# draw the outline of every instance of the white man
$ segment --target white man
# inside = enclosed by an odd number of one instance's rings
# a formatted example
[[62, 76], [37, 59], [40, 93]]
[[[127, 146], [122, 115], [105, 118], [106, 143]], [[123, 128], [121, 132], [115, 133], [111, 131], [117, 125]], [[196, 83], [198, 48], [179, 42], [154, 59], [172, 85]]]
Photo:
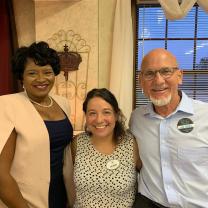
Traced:
[[208, 111], [208, 104], [190, 98], [183, 92], [178, 89], [179, 85], [182, 84], [183, 73], [179, 68], [176, 58], [173, 54], [166, 50], [161, 48], [157, 48], [149, 52], [143, 59], [141, 66], [141, 72], [139, 76], [139, 83], [145, 94], [149, 98], [151, 102], [145, 106], [139, 107], [132, 112], [130, 123], [130, 128], [137, 140], [141, 159], [143, 165], [138, 178], [138, 193], [134, 207], [137, 208], [155, 208], [159, 207], [182, 208], [208, 208], [208, 121], [207, 117]]

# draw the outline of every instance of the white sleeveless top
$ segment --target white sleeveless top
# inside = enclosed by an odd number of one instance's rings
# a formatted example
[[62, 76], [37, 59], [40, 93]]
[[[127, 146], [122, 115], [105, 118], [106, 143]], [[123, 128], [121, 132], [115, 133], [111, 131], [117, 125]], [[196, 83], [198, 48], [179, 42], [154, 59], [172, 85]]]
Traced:
[[82, 133], [77, 136], [77, 149], [75, 158], [74, 171], [74, 177], [76, 189], [76, 199], [74, 207], [77, 208], [128, 208], [132, 207], [134, 201], [135, 195], [136, 175], [136, 171], [134, 162], [133, 151], [133, 136], [128, 132], [125, 137], [120, 144], [118, 144], [115, 150], [112, 154], [108, 155], [103, 154], [96, 150], [90, 142], [90, 137], [86, 133]]

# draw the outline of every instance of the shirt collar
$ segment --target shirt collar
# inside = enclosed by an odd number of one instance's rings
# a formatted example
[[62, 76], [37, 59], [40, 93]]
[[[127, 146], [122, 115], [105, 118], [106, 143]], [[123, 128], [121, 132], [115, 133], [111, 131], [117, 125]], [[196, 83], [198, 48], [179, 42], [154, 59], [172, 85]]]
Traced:
[[189, 98], [182, 90], [182, 98], [176, 110], [176, 111], [180, 111], [190, 114], [194, 114], [194, 110], [192, 100], [193, 99]]
[[[194, 114], [194, 112], [193, 105], [191, 100], [182, 90], [181, 92], [181, 100], [178, 106], [174, 112], [171, 114], [174, 114], [179, 111], [184, 112], [190, 114]], [[151, 102], [147, 104], [144, 109], [143, 114], [144, 115], [157, 116], [159, 115], [155, 113], [153, 106], [153, 105]]]

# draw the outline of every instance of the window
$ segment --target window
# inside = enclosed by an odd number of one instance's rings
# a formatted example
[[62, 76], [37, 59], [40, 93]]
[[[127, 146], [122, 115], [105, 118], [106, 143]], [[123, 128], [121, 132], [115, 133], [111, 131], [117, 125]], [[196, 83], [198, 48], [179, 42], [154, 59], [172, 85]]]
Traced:
[[194, 6], [184, 19], [171, 21], [166, 19], [162, 9], [159, 5], [149, 5], [145, 4], [141, 5], [137, 4], [137, 35], [136, 74], [136, 80], [135, 84], [136, 86], [135, 107], [146, 104], [148, 100], [143, 94], [138, 84], [137, 78], [140, 68], [142, 57], [149, 51], [156, 47], [164, 48], [172, 52], [176, 56], [179, 63], [179, 66], [184, 72], [183, 84], [179, 87], [192, 98], [208, 102], [208, 16], [199, 6]]

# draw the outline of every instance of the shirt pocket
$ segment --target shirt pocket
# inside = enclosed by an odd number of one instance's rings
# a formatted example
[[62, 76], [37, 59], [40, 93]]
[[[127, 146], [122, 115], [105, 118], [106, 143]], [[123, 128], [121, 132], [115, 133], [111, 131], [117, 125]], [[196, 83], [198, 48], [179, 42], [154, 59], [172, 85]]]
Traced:
[[208, 147], [188, 147], [186, 148], [179, 148], [178, 151], [178, 157], [179, 167], [179, 171], [182, 177], [187, 180], [196, 180], [203, 183], [208, 182], [208, 170], [207, 172], [208, 166]]

